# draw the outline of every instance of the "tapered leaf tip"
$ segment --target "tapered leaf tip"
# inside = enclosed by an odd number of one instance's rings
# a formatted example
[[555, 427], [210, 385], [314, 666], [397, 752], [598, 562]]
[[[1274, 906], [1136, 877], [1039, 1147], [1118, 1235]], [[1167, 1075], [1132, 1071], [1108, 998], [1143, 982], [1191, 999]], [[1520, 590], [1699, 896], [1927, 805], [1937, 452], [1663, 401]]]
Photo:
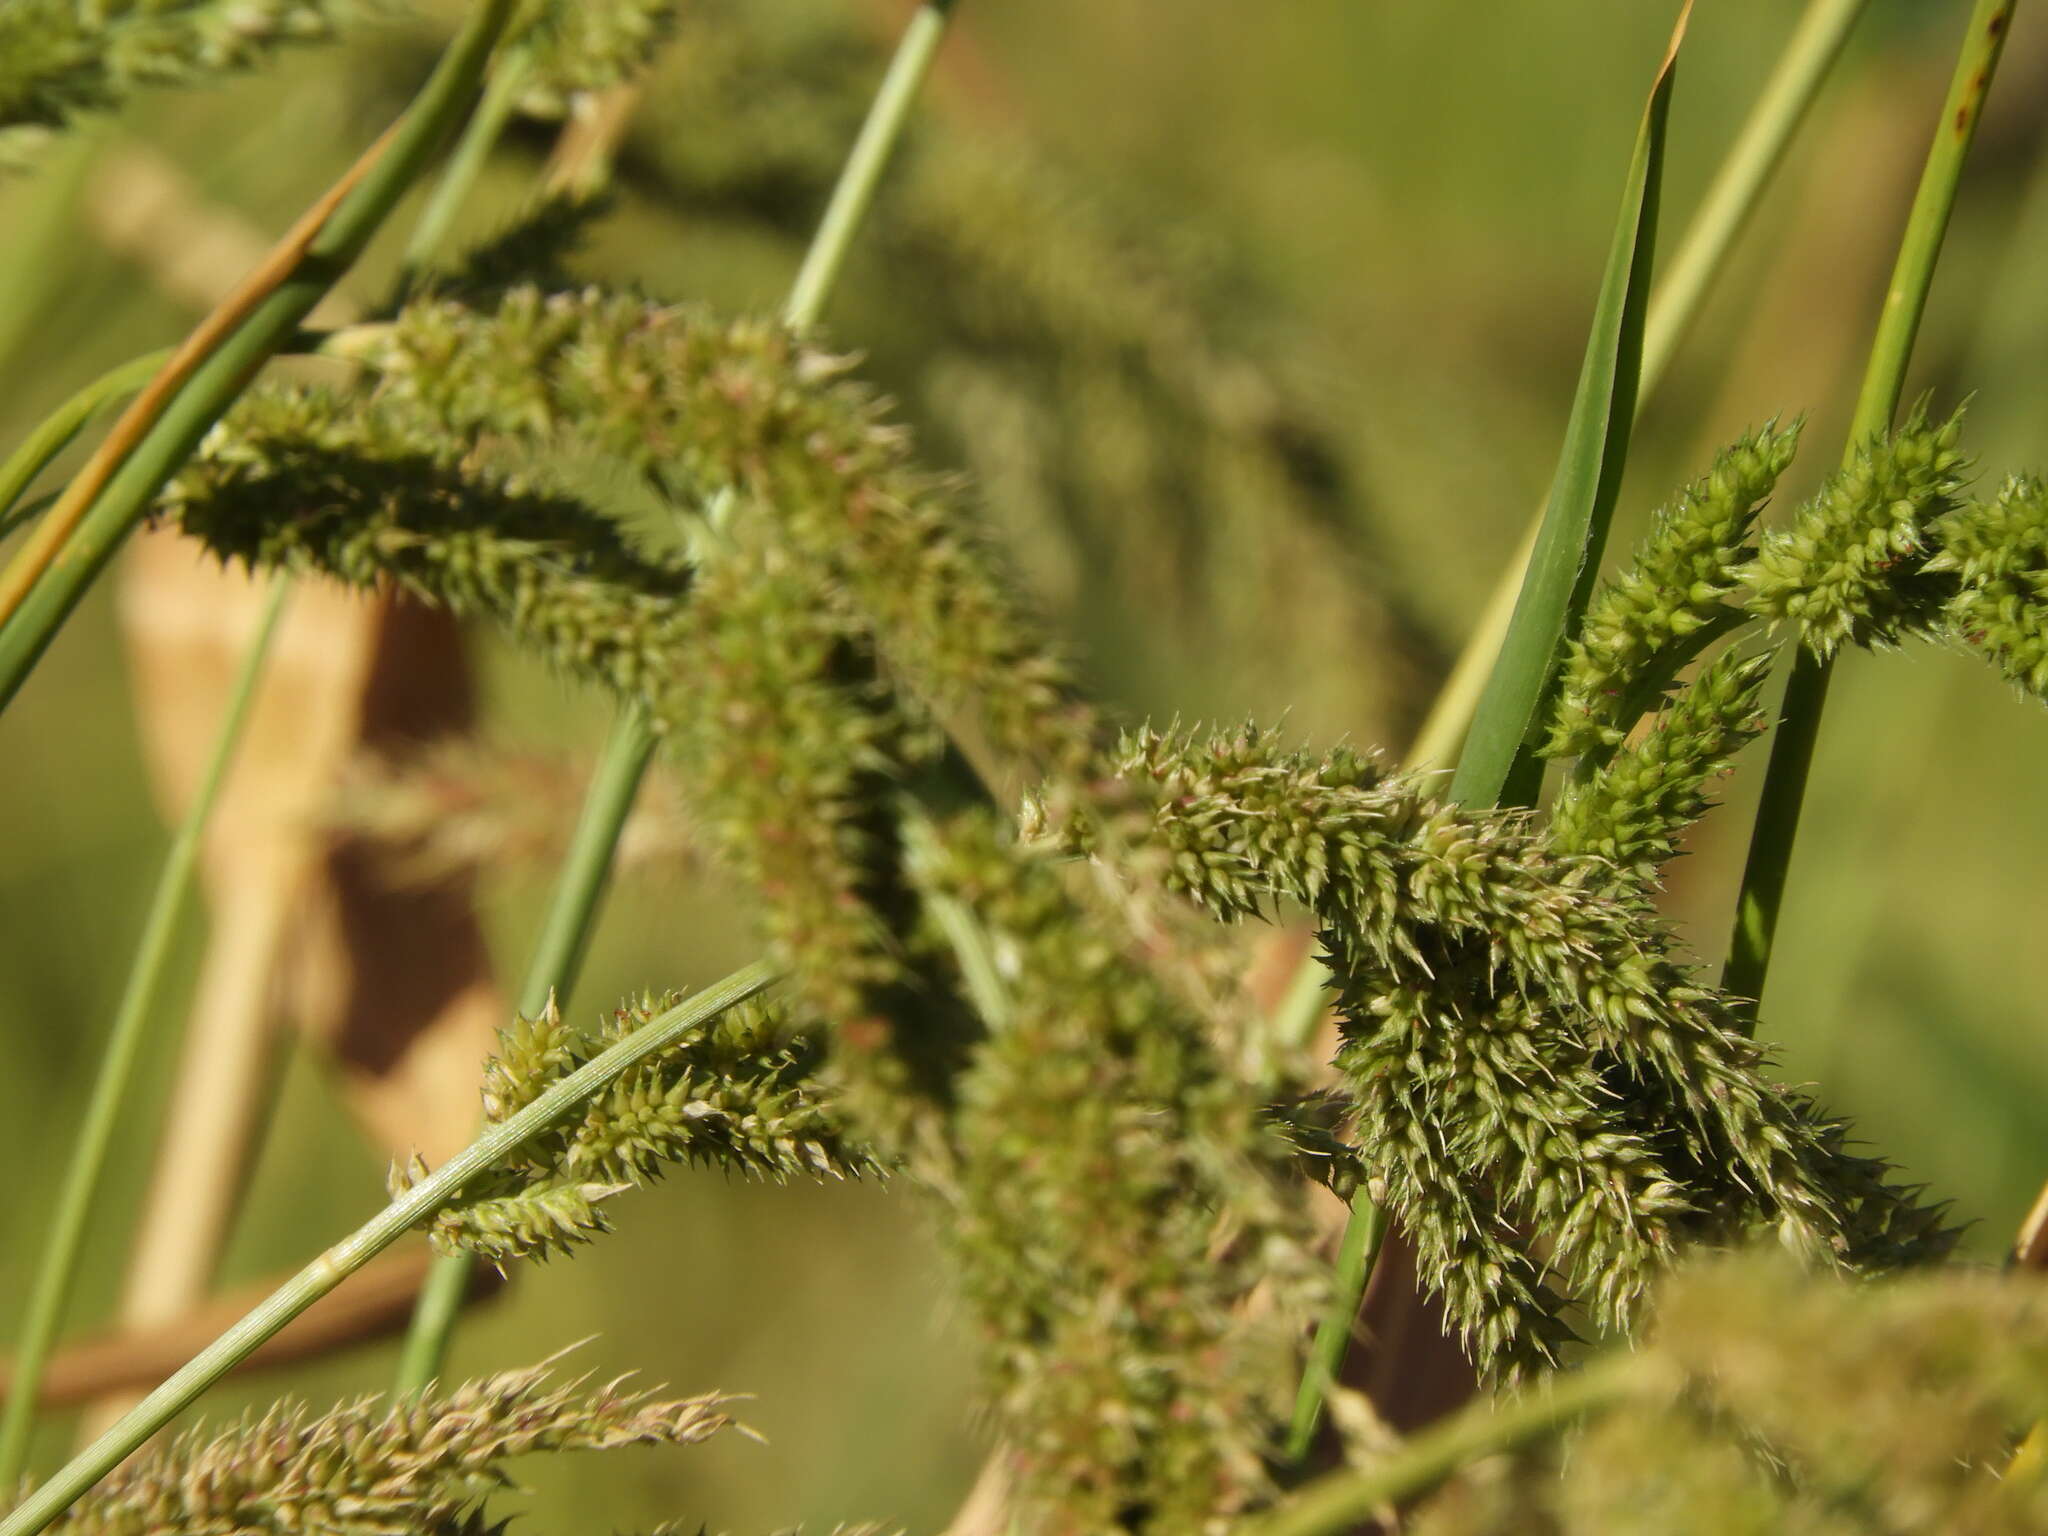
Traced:
[[1694, 0], [1685, 0], [1678, 15], [1664, 56], [1659, 68], [1653, 90], [1663, 88], [1673, 72], [1689, 26]]

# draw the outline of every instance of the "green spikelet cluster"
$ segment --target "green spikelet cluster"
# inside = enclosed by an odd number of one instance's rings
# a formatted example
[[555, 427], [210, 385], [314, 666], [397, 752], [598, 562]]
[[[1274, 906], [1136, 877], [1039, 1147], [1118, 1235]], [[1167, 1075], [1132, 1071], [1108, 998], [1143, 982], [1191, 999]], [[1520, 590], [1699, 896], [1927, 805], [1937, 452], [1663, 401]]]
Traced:
[[722, 851], [762, 896], [779, 952], [804, 980], [819, 1015], [842, 1027], [876, 1015], [875, 993], [901, 974], [869, 897], [876, 877], [871, 793], [893, 766], [896, 731], [884, 695], [837, 682], [853, 640], [844, 611], [824, 604], [776, 549], [749, 539], [723, 550], [696, 584], [688, 569], [630, 551], [613, 524], [579, 503], [455, 454], [410, 414], [373, 398], [290, 391], [252, 395], [166, 494], [165, 509], [225, 560], [334, 577], [364, 589], [392, 580], [418, 598], [502, 623], [524, 646], [644, 707], [692, 772], [700, 820]]
[[546, 1007], [533, 1019], [516, 1014], [512, 1026], [499, 1032], [499, 1052], [484, 1062], [482, 1100], [486, 1122], [499, 1125], [538, 1099], [549, 1085], [577, 1069], [581, 1041], [577, 1032], [564, 1020], [551, 993]]
[[126, 0], [86, 5], [78, 0], [11, 0], [0, 8], [0, 170], [26, 164], [41, 140], [86, 112], [114, 107], [137, 89], [152, 85], [180, 85], [247, 68], [283, 43], [327, 37], [337, 14], [349, 8], [330, 0]]
[[[849, 1140], [829, 1095], [817, 1085], [818, 1049], [766, 1005], [748, 1004], [728, 1011], [661, 1054], [637, 1065], [585, 1105], [579, 1118], [561, 1123], [527, 1145], [429, 1223], [437, 1247], [472, 1250], [495, 1264], [566, 1251], [608, 1227], [601, 1203], [624, 1190], [653, 1182], [675, 1163], [711, 1163], [745, 1176], [855, 1178], [878, 1170], [868, 1154]], [[641, 999], [614, 1012], [593, 1042], [576, 1038], [552, 1006], [535, 1019], [520, 1018], [501, 1035], [500, 1053], [486, 1066], [484, 1104], [488, 1121], [501, 1123], [594, 1055], [681, 1001], [668, 995]], [[392, 1170], [394, 1195], [417, 1181], [427, 1170], [418, 1159]]]
[[[987, 930], [1006, 997], [1004, 1015], [962, 1079], [955, 1122], [957, 1205], [949, 1228], [1021, 1479], [1052, 1531], [1207, 1532], [1260, 1496], [1267, 1483], [1259, 1454], [1292, 1381], [1293, 1325], [1315, 1299], [1304, 1214], [1279, 1179], [1292, 1158], [1200, 1028], [1100, 925], [1090, 924], [1050, 862], [1021, 855], [986, 814], [965, 814], [920, 853], [920, 883], [973, 909]], [[1262, 1286], [1268, 1305], [1247, 1305]]]
[[2010, 478], [1993, 501], [1968, 505], [1942, 518], [1937, 528], [1942, 549], [1922, 569], [1951, 577], [1960, 584], [1942, 614], [1947, 632], [1958, 643], [1984, 656], [2010, 681], [2040, 701], [2048, 702], [2048, 488], [2031, 475]]
[[1780, 431], [1770, 424], [1724, 451], [1706, 476], [1685, 489], [1673, 505], [1659, 513], [1630, 570], [1597, 589], [1564, 662], [1558, 708], [1545, 751], [1552, 756], [1573, 756], [1618, 746], [1644, 711], [1650, 709], [1720, 616], [1734, 614], [1726, 602], [1739, 588], [1733, 572], [1755, 552], [1750, 543], [1756, 519], [1797, 450], [1799, 425]]
[[[363, 585], [389, 575], [424, 597], [497, 618], [541, 652], [643, 704], [681, 757], [712, 838], [762, 897], [780, 957], [798, 971], [813, 1010], [883, 1069], [906, 1065], [919, 1089], [940, 1098], [963, 1041], [896, 1027], [918, 1012], [890, 992], [914, 984], [900, 953], [911, 901], [895, 877], [893, 793], [938, 765], [940, 720], [994, 780], [1075, 782], [1092, 752], [1093, 718], [970, 534], [951, 496], [909, 462], [906, 439], [836, 358], [803, 347], [781, 330], [589, 291], [550, 296], [519, 288], [484, 310], [439, 298], [411, 306], [371, 349], [378, 382], [366, 395], [262, 396], [238, 410], [166, 500], [185, 526], [231, 557], [324, 570]], [[603, 520], [545, 486], [549, 453], [584, 449], [627, 465], [695, 513], [720, 490], [731, 492], [723, 518], [699, 521], [695, 573], [631, 552]]]
[[1670, 938], [1637, 901], [1606, 896], [1588, 861], [1559, 856], [1520, 818], [1468, 815], [1434, 803], [1357, 755], [1291, 756], [1251, 730], [1203, 743], [1145, 733], [1124, 740], [1116, 769], [1156, 798], [1155, 838], [1171, 851], [1171, 881], [1220, 918], [1254, 915], [1277, 898], [1300, 902], [1318, 913], [1346, 1024], [1339, 1060], [1359, 1103], [1360, 1156], [1417, 1243], [1422, 1269], [1482, 1364], [1519, 1371], [1547, 1362], [1566, 1334], [1563, 1305], [1575, 1302], [1601, 1327], [1629, 1327], [1647, 1283], [1683, 1240], [1769, 1224], [1803, 1249], [1863, 1264], [1942, 1246], [1939, 1216], [1883, 1183], [1880, 1169], [1844, 1153], [1839, 1129], [1763, 1076], [1761, 1051], [1740, 1032], [1719, 996], [1693, 983], [1669, 955]]
[[1783, 529], [1765, 535], [1753, 561], [1743, 546], [1760, 504], [1791, 454], [1793, 434], [1766, 430], [1725, 453], [1714, 471], [1660, 519], [1632, 571], [1597, 594], [1567, 658], [1563, 696], [1545, 751], [1581, 760], [1557, 812], [1557, 847], [1599, 854], [1621, 864], [1660, 863], [1674, 835], [1707, 808], [1697, 787], [1753, 734], [1749, 664], [1723, 660], [1692, 685], [1657, 732], [1616, 765], [1608, 761], [1701, 649], [1754, 618], [1796, 620], [1802, 640], [1824, 657], [1845, 643], [1884, 648], [1911, 636], [1945, 640], [1981, 655], [2026, 692], [2048, 699], [2048, 494], [2033, 477], [2013, 477], [1989, 503], [1960, 500], [1968, 463], [1959, 446], [1960, 414], [1934, 424], [1923, 401], [1894, 435], [1866, 444]]
[[612, 1384], [585, 1391], [582, 1382], [551, 1389], [545, 1367], [502, 1374], [400, 1404], [367, 1397], [317, 1415], [289, 1402], [210, 1437], [195, 1432], [115, 1470], [47, 1529], [62, 1536], [139, 1536], [160, 1532], [306, 1531], [333, 1536], [388, 1536], [394, 1532], [460, 1532], [487, 1529], [476, 1511], [478, 1499], [509, 1484], [505, 1463], [526, 1455], [656, 1444], [694, 1445], [731, 1426], [722, 1396], [664, 1400]]
[[760, 322], [721, 323], [701, 313], [590, 291], [554, 295], [515, 289], [488, 311], [430, 300], [407, 309], [370, 360], [382, 375], [381, 400], [435, 434], [495, 433], [539, 443], [572, 439], [652, 475], [685, 506], [729, 490], [763, 511], [783, 545], [831, 584], [818, 597], [842, 594], [873, 636], [887, 670], [965, 731], [1032, 774], [1077, 771], [1090, 751], [1092, 720], [1073, 698], [1066, 671], [1022, 612], [947, 488], [911, 463], [907, 433], [886, 421], [882, 402], [846, 374], [846, 362]]
[[[1321, 337], [1275, 327], [1252, 264], [1218, 225], [1181, 223], [1162, 241], [1156, 199], [1119, 197], [1019, 135], [989, 131], [988, 114], [958, 113], [940, 134], [913, 135], [862, 239], [872, 254], [851, 277], [850, 299], [879, 288], [906, 325], [862, 334], [874, 368], [911, 401], [947, 454], [967, 467], [1031, 587], [1107, 666], [1199, 653], [1211, 659], [1210, 684], [1249, 703], [1281, 691], [1312, 721], [1413, 723], [1444, 660], [1377, 521], [1374, 495], [1354, 477], [1342, 363]], [[761, 242], [803, 240], [866, 105], [859, 89], [884, 67], [876, 32], [848, 9], [801, 0], [697, 0], [685, 12], [675, 55], [689, 66], [648, 102], [635, 154], [675, 205], [718, 229], [743, 232], [745, 260], [757, 260]], [[1156, 594], [1142, 627], [1123, 619], [1131, 591]]]
[[692, 724], [677, 733], [676, 751], [713, 836], [749, 886], [760, 894], [773, 940], [797, 968], [810, 1006], [866, 1050], [892, 1040], [885, 993], [904, 980], [904, 969], [882, 910], [895, 861], [893, 823], [879, 812], [919, 751], [892, 699], [872, 678], [861, 636], [837, 606], [819, 602], [815, 578], [768, 534], [762, 519], [744, 518], [733, 537], [706, 559], [689, 617], [692, 633]]
[[[1753, 729], [1760, 664], [1724, 657], [1676, 699], [1644, 741], [1580, 774], [1556, 829], [1439, 806], [1362, 756], [1294, 757], [1251, 730], [1211, 742], [1140, 734], [1103, 771], [1092, 716], [961, 522], [955, 496], [913, 467], [904, 437], [842, 363], [775, 329], [600, 293], [511, 290], [480, 308], [442, 297], [413, 304], [372, 346], [373, 387], [350, 395], [263, 395], [238, 408], [166, 499], [166, 509], [225, 556], [406, 588], [505, 624], [521, 642], [645, 708], [683, 764], [697, 822], [761, 898], [779, 953], [799, 970], [804, 1008], [831, 1025], [846, 1092], [820, 1101], [809, 1047], [710, 1033], [624, 1081], [578, 1121], [468, 1191], [436, 1235], [501, 1260], [571, 1247], [602, 1227], [607, 1198], [685, 1156], [775, 1175], [861, 1171], [832, 1111], [853, 1105], [866, 1142], [903, 1155], [952, 1208], [954, 1237], [1025, 1483], [1076, 1528], [1204, 1529], [1265, 1497], [1260, 1452], [1289, 1379], [1290, 1324], [1309, 1313], [1296, 1172], [1306, 1158], [1346, 1185], [1367, 1173], [1418, 1243], [1423, 1270], [1484, 1364], [1522, 1372], [1552, 1361], [1575, 1321], [1627, 1329], [1653, 1276], [1681, 1246], [1762, 1226], [1830, 1261], [1879, 1268], [1940, 1250], [1941, 1219], [1845, 1149], [1842, 1129], [1772, 1083], [1720, 997], [1689, 979], [1647, 903], [1646, 881], [1703, 806], [1703, 784]], [[1267, 1109], [1237, 1076], [1232, 998], [1176, 927], [1193, 917], [1166, 889], [1227, 921], [1291, 900], [1314, 910], [1339, 981], [1356, 1151], [1343, 1147], [1329, 1104]], [[579, 453], [619, 461], [693, 515], [689, 563], [646, 555], [552, 479], [551, 461]], [[1030, 805], [1037, 832], [1094, 858], [1063, 870], [944, 788], [957, 742], [991, 783], [1047, 776]], [[554, 1018], [515, 1030], [486, 1088], [494, 1114], [509, 1113], [583, 1054]], [[967, 987], [941, 908], [987, 931], [988, 971]], [[1707, 543], [1668, 530], [1669, 566], [1709, 588]], [[1758, 487], [1783, 440], [1688, 505]], [[1679, 608], [1643, 600], [1628, 610], [1681, 646]], [[1723, 540], [1740, 538], [1754, 505], [1724, 513]]]
[[1644, 890], [1653, 886], [1658, 868], [1677, 855], [1679, 836], [1711, 806], [1703, 790], [1708, 780], [1727, 771], [1732, 757], [1765, 729], [1758, 698], [1770, 671], [1770, 655], [1747, 658], [1726, 651], [1683, 688], [1643, 739], [1613, 755], [1588, 775], [1570, 778], [1555, 804], [1548, 826], [1550, 844], [1561, 854], [1598, 856]]
[[1955, 509], [1970, 466], [1959, 445], [1961, 411], [1941, 423], [1930, 422], [1924, 400], [1893, 434], [1859, 445], [1851, 464], [1835, 474], [1786, 528], [1766, 534], [1758, 557], [1743, 573], [1751, 589], [1750, 610], [1766, 618], [1795, 621], [1807, 646], [1824, 658], [1844, 644], [1887, 647], [1931, 627], [1952, 587], [1946, 580], [1925, 575], [1925, 562], [1936, 553], [1935, 532]]
[[531, 83], [520, 105], [534, 115], [555, 116], [565, 110], [568, 96], [617, 85], [637, 74], [674, 30], [678, 0], [529, 0], [508, 42], [526, 52]]
[[504, 624], [521, 643], [572, 673], [657, 705], [679, 683], [674, 662], [685, 653], [686, 570], [630, 551], [613, 523], [573, 500], [477, 464], [456, 462], [459, 448], [425, 437], [371, 403], [318, 390], [251, 394], [166, 492], [162, 509], [223, 559], [302, 574], [321, 574], [366, 589], [390, 580], [422, 600]]
[[1957, 1531], [2016, 1536], [2048, 1526], [2048, 1481], [2000, 1477], [2014, 1430], [2048, 1413], [2048, 1312], [2037, 1279], [1954, 1272], [1857, 1286], [1803, 1272], [1780, 1256], [1749, 1255], [1686, 1266], [1661, 1288], [1651, 1338], [1638, 1360], [1639, 1390], [1580, 1434], [1468, 1470], [1424, 1505], [1413, 1525], [1418, 1536], [1478, 1536], [1512, 1530], [1570, 1536], [1630, 1536], [1650, 1529], [1675, 1536], [1724, 1536], [1731, 1532], [1803, 1536], [1928, 1536]]

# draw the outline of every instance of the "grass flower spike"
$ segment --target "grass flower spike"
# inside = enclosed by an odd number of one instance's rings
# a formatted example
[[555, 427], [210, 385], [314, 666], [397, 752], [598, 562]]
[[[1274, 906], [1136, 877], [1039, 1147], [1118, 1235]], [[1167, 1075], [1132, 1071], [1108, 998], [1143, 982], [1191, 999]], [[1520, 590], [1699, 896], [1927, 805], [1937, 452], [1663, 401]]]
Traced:
[[[847, 1178], [880, 1171], [868, 1154], [851, 1143], [826, 1092], [814, 1080], [819, 1054], [815, 1043], [790, 1031], [779, 1012], [764, 1004], [744, 1004], [720, 1015], [618, 1078], [584, 1107], [579, 1118], [560, 1123], [435, 1216], [430, 1229], [438, 1247], [474, 1251], [495, 1264], [567, 1250], [608, 1228], [601, 1202], [658, 1179], [674, 1164], [704, 1163], [746, 1176]], [[673, 993], [620, 1007], [591, 1041], [578, 1040], [552, 1007], [533, 1019], [520, 1019], [501, 1035], [501, 1053], [486, 1065], [484, 1099], [487, 1124], [500, 1124], [591, 1058], [682, 1000]], [[393, 1197], [414, 1186], [428, 1171], [417, 1160], [392, 1172]]]
[[732, 1426], [720, 1395], [668, 1401], [613, 1385], [550, 1387], [545, 1367], [507, 1373], [405, 1404], [368, 1397], [318, 1415], [290, 1403], [211, 1435], [198, 1430], [118, 1471], [48, 1529], [63, 1536], [139, 1536], [146, 1532], [305, 1530], [336, 1536], [390, 1536], [393, 1532], [456, 1533], [468, 1530], [479, 1500], [513, 1486], [503, 1464], [533, 1454], [700, 1442]]
[[1566, 657], [1557, 713], [1545, 751], [1553, 757], [1575, 756], [1617, 747], [1643, 713], [1653, 709], [1682, 666], [1738, 612], [1726, 604], [1739, 588], [1734, 569], [1752, 554], [1754, 522], [1798, 448], [1799, 426], [1783, 429], [1767, 426], [1724, 452], [1707, 476], [1687, 488], [1670, 508], [1659, 513], [1630, 570], [1597, 589]]
[[1825, 659], [1846, 643], [1893, 647], [1908, 635], [1924, 634], [1938, 616], [1945, 591], [1941, 582], [1926, 579], [1925, 562], [1938, 553], [1936, 531], [1959, 504], [1969, 465], [1959, 445], [1961, 412], [1940, 423], [1929, 422], [1924, 401], [1892, 435], [1859, 445], [1852, 459], [1784, 528], [1765, 535], [1757, 560], [1746, 570], [1752, 611], [1769, 618], [1795, 621], [1808, 648]]

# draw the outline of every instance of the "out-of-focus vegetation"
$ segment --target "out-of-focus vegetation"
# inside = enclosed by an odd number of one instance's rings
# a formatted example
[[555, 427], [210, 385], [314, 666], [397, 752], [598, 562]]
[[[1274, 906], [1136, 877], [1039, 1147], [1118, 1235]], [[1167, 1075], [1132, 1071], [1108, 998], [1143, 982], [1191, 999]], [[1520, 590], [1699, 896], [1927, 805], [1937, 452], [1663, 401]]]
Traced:
[[[1285, 11], [1184, 0], [1170, 10], [1048, 0], [1032, 8], [964, 7], [925, 116], [827, 325], [896, 394], [930, 461], [963, 469], [1101, 693], [1132, 716], [1277, 719], [1309, 739], [1401, 747], [1550, 475], [1644, 72], [1669, 19], [1648, 8], [1580, 15], [1522, 0], [1469, 10], [1296, 0]], [[1810, 798], [1766, 1018], [1790, 1078], [1816, 1080], [1865, 1137], [1971, 1219], [1976, 1252], [2000, 1252], [2048, 1167], [2048, 946], [2040, 939], [2048, 720], [1967, 659], [1925, 652], [1844, 664]], [[755, 1394], [766, 1447], [724, 1438], [681, 1457], [548, 1467], [535, 1515], [555, 1529], [632, 1528], [686, 1509], [733, 1530], [879, 1516], [936, 1529], [961, 1499], [979, 1457], [967, 1352], [915, 1204], [901, 1191], [745, 1187], [694, 1174], [626, 1207], [619, 1235], [569, 1264], [530, 1271], [458, 1336], [453, 1373], [474, 1376], [588, 1334], [585, 1364]], [[0, 439], [13, 440], [79, 382], [188, 328], [193, 312], [159, 232], [178, 216], [282, 227], [417, 86], [450, 19], [376, 13], [255, 77], [200, 91], [150, 94], [1, 186]], [[1949, 8], [1876, 5], [1637, 439], [1616, 537], [1623, 548], [1659, 497], [1750, 423], [1804, 410], [1818, 442], [1836, 441], [1948, 60]], [[773, 309], [871, 90], [900, 8], [874, 0], [699, 0], [660, 59], [621, 157], [617, 205], [575, 270], [730, 309]], [[54, 1166], [107, 1017], [164, 833], [147, 791], [106, 594], [70, 626], [0, 728], [0, 1005], [14, 1044], [0, 1092], [0, 1154], [22, 1169]], [[1969, 428], [1986, 480], [2047, 458], [2048, 35], [2029, 23], [2016, 37], [1969, 175], [1909, 389], [1977, 390]], [[295, 1263], [380, 1199], [382, 1168], [307, 1062], [293, 1062], [225, 1271], [230, 1281]], [[698, 864], [626, 874], [570, 1013], [644, 986], [710, 979], [751, 954], [746, 917]], [[1781, 5], [1729, 0], [1695, 19], [1673, 117], [1667, 208], [1674, 228], [1752, 97], [1786, 23]], [[483, 636], [486, 734], [518, 748], [589, 751], [604, 733], [602, 709]], [[1677, 869], [1675, 908], [1705, 955], [1722, 950], [1753, 774]], [[533, 122], [508, 137], [461, 227], [481, 237], [518, 205], [556, 129]], [[483, 891], [501, 970], [519, 970], [544, 883], [531, 865], [486, 870]], [[386, 1383], [391, 1351], [378, 1347], [303, 1372], [293, 1387], [316, 1400]], [[103, 1314], [117, 1290], [122, 1236], [111, 1225], [93, 1247], [80, 1313]], [[114, 234], [140, 152], [169, 199], [152, 224]], [[18, 1179], [0, 1199], [0, 1229], [38, 1231], [53, 1185]], [[128, 1126], [111, 1212], [134, 1208], [152, 1135]], [[0, 1309], [21, 1296], [31, 1248], [0, 1252]], [[387, 238], [355, 286], [378, 293], [401, 241]], [[254, 1381], [220, 1393], [214, 1412], [273, 1395]], [[1824, 454], [1793, 468], [1785, 501], [1809, 489]]]

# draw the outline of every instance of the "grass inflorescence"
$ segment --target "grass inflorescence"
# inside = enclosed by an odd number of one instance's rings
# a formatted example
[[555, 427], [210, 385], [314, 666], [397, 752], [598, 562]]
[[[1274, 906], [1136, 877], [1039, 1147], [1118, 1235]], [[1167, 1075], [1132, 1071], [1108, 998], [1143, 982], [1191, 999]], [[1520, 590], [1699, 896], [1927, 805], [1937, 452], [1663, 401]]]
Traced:
[[[1840, 471], [1788, 516], [1769, 512], [1802, 433], [1774, 422], [1742, 438], [1667, 506], [1621, 574], [1592, 586], [1627, 449], [1677, 34], [1655, 78], [1537, 574], [1451, 799], [1365, 750], [1298, 750], [1271, 730], [1117, 729], [1012, 577], [964, 479], [926, 467], [898, 410], [812, 328], [949, 7], [922, 7], [780, 320], [568, 281], [569, 253], [605, 204], [546, 199], [468, 262], [438, 276], [429, 257], [512, 113], [581, 111], [679, 30], [703, 49], [713, 100], [772, 139], [672, 145], [657, 174], [708, 203], [775, 209], [841, 148], [831, 64], [857, 45], [827, 27], [804, 34], [823, 72], [782, 115], [750, 105], [761, 19], [637, 2], [491, 10], [411, 131], [406, 174], [493, 69], [405, 263], [401, 297], [340, 349], [354, 371], [319, 385], [248, 384], [217, 352], [164, 385], [166, 418], [198, 444], [79, 480], [71, 509], [104, 560], [141, 506], [228, 564], [416, 599], [481, 622], [621, 708], [612, 844], [651, 741], [673, 762], [692, 837], [745, 895], [770, 958], [693, 998], [648, 994], [578, 1032], [541, 984], [482, 1069], [482, 1132], [452, 1159], [394, 1165], [388, 1205], [0, 1521], [0, 1533], [245, 1530], [489, 1532], [509, 1457], [702, 1440], [729, 1426], [726, 1399], [550, 1387], [538, 1370], [314, 1412], [292, 1404], [119, 1463], [261, 1339], [406, 1230], [495, 1265], [574, 1252], [609, 1230], [614, 1200], [683, 1166], [830, 1184], [883, 1175], [922, 1192], [978, 1349], [1015, 1528], [1044, 1533], [1317, 1532], [1445, 1483], [1420, 1529], [1625, 1530], [1655, 1509], [1675, 1529], [2025, 1529], [2038, 1490], [1990, 1475], [2014, 1433], [2043, 1412], [2039, 1309], [2018, 1286], [1942, 1271], [1956, 1228], [1807, 1092], [1779, 1082], [1743, 997], [1706, 981], [1659, 908], [1664, 878], [1746, 746], [1769, 733], [1770, 638], [1803, 647], [1802, 668], [1919, 638], [1975, 651], [2025, 692], [2048, 698], [2048, 491], [2024, 475], [1973, 501], [1960, 414], [1866, 427]], [[1012, 454], [998, 473], [1247, 511], [1271, 497], [1291, 534], [1342, 487], [1280, 374], [1228, 362], [1197, 307], [1048, 176], [939, 144], [913, 164], [880, 246], [912, 270], [952, 273], [945, 299], [1004, 362], [957, 361], [955, 427], [1034, 428], [1022, 386], [1051, 321], [1072, 332], [1100, 473]], [[1298, 1399], [1307, 1328], [1335, 1291], [1316, 1252], [1315, 1185], [1368, 1200], [1347, 1284], [1362, 1285], [1388, 1219], [1496, 1403], [1403, 1445], [1347, 1400], [1345, 1452], [1368, 1462], [1291, 1496], [1317, 1413]], [[235, 69], [329, 18], [322, 6], [201, 4], [12, 12], [1, 28], [0, 155], [133, 89]], [[1337, 1026], [1327, 1061], [1268, 1034], [1246, 977], [1245, 925], [1302, 914], [1315, 926]], [[17, 684], [88, 579], [56, 523], [4, 646]], [[580, 951], [614, 847], [578, 842], [562, 955]], [[1124, 452], [1169, 419], [1207, 445], [1173, 466]], [[606, 488], [625, 484], [669, 513], [670, 540], [629, 530]], [[248, 373], [283, 342], [286, 310], [256, 293]], [[393, 170], [347, 236], [358, 251], [401, 187]], [[333, 279], [282, 265], [291, 305]]]

